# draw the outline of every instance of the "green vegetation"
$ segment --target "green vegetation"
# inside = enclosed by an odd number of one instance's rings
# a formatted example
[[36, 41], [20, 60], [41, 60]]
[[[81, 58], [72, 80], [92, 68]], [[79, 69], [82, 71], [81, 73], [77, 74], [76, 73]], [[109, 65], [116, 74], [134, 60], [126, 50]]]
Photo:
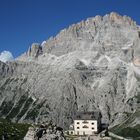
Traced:
[[139, 138], [135, 138], [134, 140], [140, 140], [140, 136]]
[[25, 118], [26, 119], [30, 119], [34, 121], [35, 121], [35, 120], [39, 113], [40, 108], [42, 107], [45, 102], [45, 100], [40, 103], [36, 104], [37, 101], [33, 103], [33, 107], [27, 114]]
[[18, 120], [25, 114], [31, 104], [32, 104], [33, 100], [30, 96], [26, 101], [24, 106], [20, 113], [17, 115]]
[[75, 140], [73, 139], [80, 137], [76, 135], [65, 135], [66, 139]]
[[21, 96], [19, 100], [16, 105], [15, 105], [11, 111], [8, 115], [7, 118], [14, 118], [19, 112], [22, 106], [26, 100], [27, 98], [28, 97], [24, 95], [22, 96]]
[[7, 113], [11, 110], [14, 103], [11, 101], [7, 102], [3, 101], [2, 105], [0, 107], [0, 111], [2, 115], [7, 115]]
[[11, 140], [22, 140], [26, 134], [30, 125], [28, 124], [14, 123], [11, 122], [11, 121], [4, 119], [0, 118], [0, 140], [4, 131], [8, 134], [8, 138]]
[[119, 125], [118, 125], [114, 127], [109, 131], [111, 131], [116, 134], [124, 137], [130, 137], [134, 139], [134, 140], [138, 140], [139, 139], [140, 140], [139, 136], [140, 138], [140, 125], [139, 124], [135, 126], [131, 127], [131, 125], [135, 119], [136, 118], [140, 116], [140, 111], [138, 111], [136, 112], [135, 113], [130, 115], [129, 117], [123, 124]]
[[136, 100], [137, 98], [137, 102], [139, 105], [140, 101], [140, 95], [135, 96]]
[[111, 136], [112, 140], [120, 140], [120, 139], [112, 137]]
[[34, 119], [38, 116], [39, 112], [37, 109], [34, 108], [28, 112], [26, 117], [24, 118], [26, 119], [30, 119], [34, 121], [36, 120]]
[[135, 127], [125, 127], [125, 125], [120, 125], [122, 126], [117, 125], [119, 126], [116, 126], [109, 131], [111, 131], [116, 134], [120, 136], [126, 137], [130, 137], [134, 139], [138, 138], [139, 136], [140, 138], [140, 125], [136, 125]]
[[118, 127], [118, 126], [115, 128], [113, 130], [114, 133], [121, 136], [126, 137], [136, 138], [140, 137], [140, 125], [136, 125], [136, 126], [132, 128], [130, 127], [125, 128], [121, 127]]

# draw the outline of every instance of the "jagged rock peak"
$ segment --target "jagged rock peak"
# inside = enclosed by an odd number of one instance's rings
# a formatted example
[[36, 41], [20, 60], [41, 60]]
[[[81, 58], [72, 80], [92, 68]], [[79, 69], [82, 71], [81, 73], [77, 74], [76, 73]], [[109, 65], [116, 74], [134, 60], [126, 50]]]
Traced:
[[42, 54], [42, 48], [40, 44], [38, 43], [33, 43], [29, 49], [27, 53], [28, 56], [35, 57], [35, 58]]
[[[136, 42], [136, 38], [138, 38], [138, 31], [139, 27], [131, 18], [126, 16], [122, 16], [114, 12], [109, 13], [111, 14], [107, 14], [104, 16], [100, 16], [98, 15], [94, 17], [89, 18], [80, 22], [76, 24], [74, 24], [60, 31], [61, 32], [54, 37], [52, 37], [46, 41], [43, 41], [43, 45], [42, 47], [43, 53], [47, 53], [59, 56], [78, 50], [92, 50], [97, 51], [105, 49], [101, 47], [112, 45], [114, 47], [110, 47], [111, 49], [114, 48], [121, 48], [126, 45], [131, 43]], [[131, 36], [133, 33], [135, 37]]]
[[[110, 45], [112, 41], [114, 44], [118, 44], [117, 40], [126, 40], [127, 36], [131, 36], [130, 35], [133, 31], [138, 33], [138, 30], [139, 26], [137, 26], [135, 21], [133, 21], [130, 17], [126, 16], [122, 16], [114, 12], [109, 13], [111, 14], [107, 14], [103, 16], [96, 15], [98, 16], [87, 18], [86, 20], [82, 20], [81, 22], [71, 25], [69, 27], [62, 30], [55, 37], [51, 37], [47, 40], [42, 42], [41, 44], [35, 43], [33, 43], [26, 54], [27, 55], [22, 55], [22, 57], [20, 57], [20, 60], [24, 60], [28, 55], [29, 59], [32, 58], [37, 58], [39, 55], [47, 53], [59, 56], [66, 54], [73, 51], [82, 49], [83, 51], [84, 43], [84, 42], [93, 43], [91, 44], [87, 44], [85, 48], [88, 49], [89, 47], [95, 50], [95, 45], [98, 50], [100, 46], [104, 46], [102, 44], [106, 45], [108, 40], [107, 36], [112, 36], [112, 39], [110, 39]], [[122, 32], [126, 32], [125, 34]], [[124, 41], [122, 44], [124, 45]]]
[[109, 15], [111, 21], [113, 21], [117, 23], [124, 24], [125, 23], [129, 25], [134, 25], [135, 27], [136, 24], [137, 23], [130, 18], [131, 17], [125, 16], [127, 15], [122, 16], [115, 12], [111, 12]]
[[125, 25], [136, 26], [136, 22], [131, 19], [130, 17], [126, 16], [127, 15], [122, 16], [119, 14], [115, 12], [111, 12], [110, 14], [107, 14], [103, 16], [98, 15], [94, 17], [87, 18], [86, 20], [83, 20], [80, 22], [79, 23], [70, 25], [69, 27], [61, 31], [60, 33], [64, 32], [69, 31], [77, 30], [81, 28], [89, 25], [90, 24], [95, 25], [93, 26], [97, 26], [102, 23], [101, 22], [104, 24], [106, 22], [110, 23], [109, 22], [113, 24], [114, 23], [122, 25]]

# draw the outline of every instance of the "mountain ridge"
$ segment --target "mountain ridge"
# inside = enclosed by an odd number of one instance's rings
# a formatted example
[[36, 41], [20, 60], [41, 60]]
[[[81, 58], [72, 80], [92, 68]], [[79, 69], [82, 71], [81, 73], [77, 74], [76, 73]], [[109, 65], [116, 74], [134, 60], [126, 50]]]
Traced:
[[[73, 25], [62, 31], [55, 37], [45, 41], [41, 44], [34, 43], [27, 52], [20, 56], [15, 61], [4, 64], [0, 62], [0, 67], [2, 67], [2, 72], [0, 71], [3, 75], [0, 79], [0, 95], [1, 99], [0, 106], [0, 116], [2, 117], [11, 119], [18, 122], [31, 122], [29, 123], [51, 120], [67, 129], [70, 123], [71, 124], [76, 112], [79, 111], [90, 111], [97, 110], [101, 111], [103, 118], [102, 117], [103, 122], [109, 123], [111, 127], [120, 124], [127, 118], [129, 113], [132, 114], [139, 110], [139, 101], [140, 83], [139, 79], [140, 75], [139, 65], [140, 53], [140, 33], [139, 26], [130, 18], [126, 16], [121, 16], [113, 12], [102, 17], [98, 16], [86, 20]], [[139, 116], [136, 119], [136, 124], [139, 124]]]

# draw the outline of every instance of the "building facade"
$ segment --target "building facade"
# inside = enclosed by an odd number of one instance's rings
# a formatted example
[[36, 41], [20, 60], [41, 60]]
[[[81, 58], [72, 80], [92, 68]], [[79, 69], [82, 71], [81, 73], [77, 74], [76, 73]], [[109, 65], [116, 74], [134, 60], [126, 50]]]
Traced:
[[76, 135], [93, 135], [98, 132], [98, 127], [97, 120], [74, 120], [74, 131]]
[[70, 128], [69, 133], [75, 135], [94, 135], [99, 132], [101, 124], [101, 113], [99, 112], [78, 112], [75, 118], [74, 119], [74, 124], [70, 126]]

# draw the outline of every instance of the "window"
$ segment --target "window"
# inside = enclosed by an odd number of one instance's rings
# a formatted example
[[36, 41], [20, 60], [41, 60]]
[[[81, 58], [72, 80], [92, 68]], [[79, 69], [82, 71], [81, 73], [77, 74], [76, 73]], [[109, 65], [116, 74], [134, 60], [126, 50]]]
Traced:
[[77, 135], [79, 135], [79, 131], [77, 131]]
[[84, 125], [83, 128], [90, 128], [88, 126]]
[[76, 117], [80, 119], [81, 118], [79, 114], [78, 116]]
[[72, 130], [71, 133], [72, 134], [73, 134]]
[[92, 125], [94, 125], [94, 122], [92, 122]]
[[76, 128], [79, 129], [79, 127]]
[[76, 123], [79, 124], [79, 122]]
[[94, 127], [91, 128], [94, 130]]

